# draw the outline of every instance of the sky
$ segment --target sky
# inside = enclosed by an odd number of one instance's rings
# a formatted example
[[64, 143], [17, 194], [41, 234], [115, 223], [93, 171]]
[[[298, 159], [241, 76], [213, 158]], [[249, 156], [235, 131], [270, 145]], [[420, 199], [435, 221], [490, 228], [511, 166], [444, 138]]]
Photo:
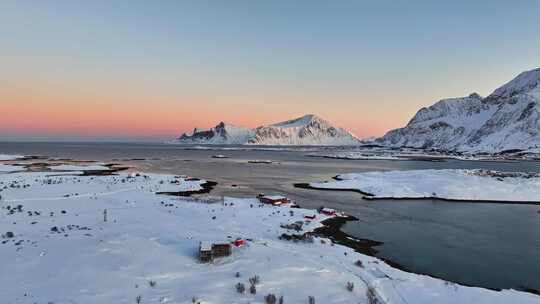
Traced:
[[435, 1], [411, 0], [269, 1], [164, 1], [50, 1], [0, 0], [0, 140], [37, 139], [170, 139], [196, 127], [209, 128], [221, 121], [252, 127], [314, 113], [362, 137], [379, 136], [391, 129], [404, 126], [417, 110], [443, 98], [465, 96], [473, 92], [486, 95], [521, 72], [540, 67], [540, 1]]

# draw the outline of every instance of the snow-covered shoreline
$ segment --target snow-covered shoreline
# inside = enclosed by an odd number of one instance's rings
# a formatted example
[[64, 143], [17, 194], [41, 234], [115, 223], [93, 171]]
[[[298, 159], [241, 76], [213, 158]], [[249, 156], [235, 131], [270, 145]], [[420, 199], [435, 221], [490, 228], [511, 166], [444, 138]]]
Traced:
[[417, 199], [432, 198], [463, 201], [481, 201], [527, 203], [540, 203], [540, 175], [523, 173], [507, 173], [485, 170], [445, 169], [447, 170], [420, 170], [373, 172], [344, 174], [338, 175], [334, 181], [310, 183], [309, 186], [316, 189], [347, 190], [354, 190], [366, 194], [365, 198], [378, 199], [388, 198], [397, 199]]
[[8, 161], [20, 159], [25, 157], [21, 155], [17, 155], [1, 154], [0, 152], [0, 161]]
[[[270, 293], [284, 296], [285, 303], [307, 303], [308, 296], [316, 297], [316, 303], [367, 303], [368, 289], [382, 303], [540, 303], [540, 296], [512, 290], [498, 292], [481, 288], [466, 287], [427, 276], [409, 273], [393, 268], [376, 258], [360, 254], [350, 248], [333, 244], [329, 239], [315, 238], [313, 242], [293, 242], [280, 239], [281, 234], [307, 233], [317, 228], [329, 217], [312, 210], [262, 205], [254, 198], [225, 198], [221, 203], [209, 203], [155, 193], [200, 190], [206, 181], [162, 174], [128, 173], [106, 176], [52, 175], [48, 172], [20, 172], [0, 174], [0, 258], [4, 261], [0, 278], [0, 298], [7, 303], [134, 303], [139, 295], [144, 303], [192, 303], [193, 296], [202, 303], [264, 303], [264, 296]], [[198, 242], [233, 240], [237, 238], [247, 240], [246, 246], [234, 249], [232, 256], [206, 265], [197, 260]], [[238, 283], [248, 284], [248, 277], [260, 276], [256, 294], [238, 294], [234, 286]], [[303, 222], [302, 231], [298, 232], [281, 227], [296, 222]], [[346, 289], [348, 281], [355, 286], [352, 292]]]
[[238, 145], [220, 145], [204, 144], [182, 143], [171, 141], [165, 143], [182, 149], [189, 150], [230, 151], [265, 151], [288, 152], [305, 152], [307, 157], [349, 160], [377, 160], [400, 161], [446, 161], [450, 160], [467, 161], [496, 162], [505, 162], [536, 161], [540, 160], [540, 149], [517, 150], [493, 153], [483, 152], [460, 152], [449, 150], [442, 150], [402, 147], [392, 147], [375, 145], [363, 144], [356, 146], [308, 146], [286, 145], [273, 146], [267, 145], [242, 144]]
[[444, 161], [451, 160], [466, 161], [489, 162], [506, 162], [529, 161], [536, 161], [540, 159], [540, 155], [537, 150], [517, 151], [510, 153], [510, 152], [502, 154], [498, 153], [491, 154], [487, 153], [476, 154], [472, 153], [461, 153], [449, 151], [437, 151], [408, 148], [372, 147], [365, 148], [359, 147], [354, 149], [315, 151], [306, 155], [309, 157], [314, 157], [334, 159], [353, 160], [376, 160], [399, 161]]

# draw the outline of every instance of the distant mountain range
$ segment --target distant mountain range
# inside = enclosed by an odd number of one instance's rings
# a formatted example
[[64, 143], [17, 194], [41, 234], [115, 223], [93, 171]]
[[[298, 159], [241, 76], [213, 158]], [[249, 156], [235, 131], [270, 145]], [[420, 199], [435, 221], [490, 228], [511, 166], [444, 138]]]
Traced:
[[335, 127], [327, 121], [315, 115], [306, 115], [299, 118], [294, 119], [274, 124], [263, 126], [253, 129], [236, 126], [222, 122], [216, 126], [208, 130], [195, 129], [191, 134], [184, 134], [174, 141], [174, 143], [187, 144], [214, 144], [218, 145], [235, 144], [240, 145], [244, 144], [263, 145], [330, 145], [340, 146], [359, 144], [359, 140], [353, 135], [347, 131], [341, 128]]
[[382, 137], [375, 140], [377, 144], [395, 147], [435, 148], [444, 150], [494, 153], [509, 150], [518, 149], [522, 150], [540, 148], [540, 68], [522, 73], [484, 98], [475, 93], [465, 97], [444, 99], [429, 107], [420, 109], [405, 127], [390, 131]]
[[368, 143], [392, 147], [409, 147], [467, 152], [482, 152], [495, 153], [510, 150], [528, 150], [540, 152], [540, 68], [524, 72], [486, 97], [473, 93], [466, 97], [443, 99], [431, 106], [420, 109], [405, 127], [389, 131], [382, 137], [371, 140], [361, 141], [344, 129], [336, 127], [316, 115], [308, 115], [295, 119], [251, 129], [227, 124], [222, 122], [208, 130], [194, 129], [193, 134], [184, 134], [173, 142], [184, 144], [214, 144], [293, 145], [332, 145], [339, 146], [356, 145]]

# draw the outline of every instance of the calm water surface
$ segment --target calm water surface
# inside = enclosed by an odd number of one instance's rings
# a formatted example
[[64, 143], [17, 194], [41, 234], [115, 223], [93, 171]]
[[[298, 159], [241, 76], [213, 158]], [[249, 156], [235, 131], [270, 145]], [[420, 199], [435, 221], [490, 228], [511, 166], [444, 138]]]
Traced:
[[[540, 289], [540, 205], [521, 205], [447, 202], [436, 200], [421, 200], [395, 201], [389, 200], [365, 201], [358, 193], [307, 190], [293, 188], [293, 183], [326, 180], [337, 174], [378, 170], [440, 169], [449, 168], [481, 168], [508, 171], [527, 171], [540, 172], [540, 162], [503, 163], [463, 161], [427, 162], [419, 161], [357, 161], [324, 159], [305, 157], [308, 152], [296, 151], [237, 151], [188, 150], [183, 147], [160, 144], [122, 143], [0, 143], [0, 153], [43, 155], [55, 157], [120, 162], [130, 164], [146, 171], [185, 174], [219, 182], [212, 195], [251, 196], [262, 192], [284, 194], [294, 199], [305, 208], [316, 208], [322, 205], [339, 209], [357, 217], [360, 221], [347, 223], [342, 229], [352, 236], [380, 241], [385, 243], [377, 248], [377, 256], [388, 259], [414, 272], [427, 274], [463, 284], [494, 288]], [[275, 164], [250, 164], [246, 161], [255, 159], [274, 160]], [[217, 154], [228, 155], [228, 159], [215, 159], [210, 156]]]

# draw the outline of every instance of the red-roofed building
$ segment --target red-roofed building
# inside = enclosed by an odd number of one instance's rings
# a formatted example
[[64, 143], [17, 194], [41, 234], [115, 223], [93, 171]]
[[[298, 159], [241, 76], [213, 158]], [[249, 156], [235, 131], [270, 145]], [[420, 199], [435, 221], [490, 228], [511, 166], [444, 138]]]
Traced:
[[286, 197], [277, 195], [272, 196], [270, 195], [262, 195], [258, 196], [259, 199], [262, 203], [275, 205], [277, 206], [283, 204], [290, 204], [291, 202], [291, 200]]

